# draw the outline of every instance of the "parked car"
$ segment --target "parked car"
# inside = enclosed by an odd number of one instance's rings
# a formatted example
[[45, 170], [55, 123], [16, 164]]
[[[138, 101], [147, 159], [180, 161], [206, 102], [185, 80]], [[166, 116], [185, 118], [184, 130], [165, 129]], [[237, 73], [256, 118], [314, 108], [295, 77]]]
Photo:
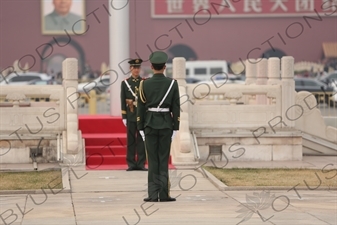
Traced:
[[229, 74], [217, 74], [219, 75], [215, 75], [209, 79], [212, 80], [226, 80], [230, 82], [235, 81], [245, 81], [245, 76], [241, 75]]
[[185, 81], [186, 79], [186, 83], [190, 83], [190, 84], [202, 82], [201, 81], [200, 79], [192, 78], [186, 78]]
[[80, 83], [78, 85], [78, 92], [88, 94], [91, 90], [95, 90], [97, 94], [100, 94], [105, 92], [111, 84], [110, 83], [110, 75], [103, 75], [90, 82]]
[[52, 79], [46, 80], [41, 80], [35, 79], [37, 80], [33, 80], [27, 83], [29, 85], [59, 85], [63, 83], [56, 81]]
[[318, 80], [326, 84], [331, 86], [331, 84], [335, 84], [336, 87], [337, 81], [337, 70], [333, 72], [332, 73], [326, 74], [322, 76], [318, 77]]
[[206, 80], [190, 77], [185, 78], [187, 84], [188, 83], [202, 83], [213, 84], [217, 84], [234, 83], [238, 83], [242, 84], [245, 83], [243, 78], [242, 77], [244, 76], [239, 76], [231, 74], [226, 75], [222, 74], [218, 74], [218, 75], [211, 76]]
[[222, 80], [213, 80], [203, 81], [196, 83], [199, 85], [205, 84], [209, 86], [210, 87], [221, 88], [229, 84], [245, 84], [245, 81], [233, 79], [224, 79]]
[[298, 92], [303, 91], [307, 91], [313, 93], [316, 98], [318, 103], [322, 103], [323, 102], [331, 106], [335, 105], [336, 100], [337, 100], [335, 96], [336, 94], [336, 90], [332, 87], [316, 79], [306, 78], [302, 78], [296, 77], [295, 79], [294, 77], [295, 83], [295, 90]]
[[[222, 74], [227, 74], [228, 72], [228, 66], [227, 61], [223, 60], [199, 60], [197, 61], [186, 61], [185, 67], [186, 71], [186, 78], [193, 78], [206, 81], [210, 79], [213, 75], [217, 74], [221, 75]], [[167, 77], [172, 77], [173, 69], [173, 64], [169, 63], [167, 63], [165, 72], [164, 72]]]
[[326, 84], [318, 80], [309, 78], [302, 78], [296, 77], [295, 79], [294, 77], [295, 83], [295, 89], [298, 93], [299, 91], [318, 92], [326, 92], [333, 91], [333, 88], [330, 87]]
[[29, 83], [30, 81], [35, 80], [50, 80], [51, 77], [48, 75], [44, 73], [32, 72], [28, 72], [24, 73], [12, 73], [8, 75], [4, 78], [5, 77], [0, 76], [0, 85], [25, 85]]

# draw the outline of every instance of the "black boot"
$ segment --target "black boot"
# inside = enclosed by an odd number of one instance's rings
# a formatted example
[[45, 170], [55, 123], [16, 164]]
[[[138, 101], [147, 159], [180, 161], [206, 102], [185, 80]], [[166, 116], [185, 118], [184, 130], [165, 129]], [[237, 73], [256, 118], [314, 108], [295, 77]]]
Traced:
[[144, 197], [144, 201], [149, 202], [158, 202], [158, 199], [153, 199], [149, 197], [145, 198]]
[[165, 199], [160, 199], [160, 202], [167, 202], [172, 201], [176, 201], [176, 199], [171, 197], [169, 197]]

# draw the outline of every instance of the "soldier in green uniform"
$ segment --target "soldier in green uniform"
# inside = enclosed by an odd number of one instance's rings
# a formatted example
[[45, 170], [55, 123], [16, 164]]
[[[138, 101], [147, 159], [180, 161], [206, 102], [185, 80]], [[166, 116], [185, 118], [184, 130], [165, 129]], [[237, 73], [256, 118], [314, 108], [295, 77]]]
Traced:
[[[131, 76], [123, 81], [121, 84], [121, 106], [123, 123], [127, 128], [127, 154], [126, 159], [128, 166], [127, 171], [139, 170], [148, 171], [145, 167], [146, 155], [143, 140], [137, 129], [137, 124], [136, 120], [137, 112], [137, 97], [140, 83], [143, 79], [139, 75], [142, 59], [134, 59], [127, 62], [130, 64]], [[136, 157], [136, 152], [137, 154], [137, 160]]]
[[166, 77], [163, 73], [166, 68], [166, 64], [168, 57], [166, 53], [159, 51], [150, 54], [151, 67], [154, 73], [152, 78], [140, 82], [137, 115], [137, 126], [145, 142], [148, 160], [148, 197], [143, 200], [153, 202], [160, 201], [164, 202], [171, 201], [177, 200], [169, 195], [170, 187], [168, 168], [170, 153], [171, 142], [174, 136], [179, 129], [180, 119], [180, 98], [178, 85], [176, 80]]

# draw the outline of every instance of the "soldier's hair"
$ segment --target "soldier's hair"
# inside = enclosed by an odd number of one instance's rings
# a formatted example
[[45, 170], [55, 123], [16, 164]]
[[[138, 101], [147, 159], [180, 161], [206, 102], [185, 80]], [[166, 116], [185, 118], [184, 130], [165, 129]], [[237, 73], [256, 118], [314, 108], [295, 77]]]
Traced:
[[156, 70], [162, 70], [165, 65], [165, 63], [161, 64], [152, 64], [152, 65], [155, 71]]

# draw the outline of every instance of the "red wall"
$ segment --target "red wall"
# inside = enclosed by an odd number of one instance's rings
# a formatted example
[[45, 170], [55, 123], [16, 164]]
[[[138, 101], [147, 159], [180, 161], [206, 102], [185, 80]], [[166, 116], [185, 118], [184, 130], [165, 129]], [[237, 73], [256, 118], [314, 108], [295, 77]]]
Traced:
[[[36, 49], [41, 45], [53, 41], [53, 37], [61, 37], [58, 35], [41, 35], [41, 6], [40, 0], [18, 1], [1, 0], [0, 35], [1, 44], [0, 51], [0, 67], [4, 68], [12, 65], [15, 60], [19, 59], [27, 54], [33, 55], [36, 59], [36, 64], [31, 70], [37, 71], [40, 70], [41, 61]], [[99, 24], [93, 15], [87, 17], [87, 22], [90, 26], [88, 32], [81, 36], [72, 35], [71, 39], [79, 43], [83, 49], [88, 62], [94, 70], [100, 69], [101, 63], [105, 61], [108, 65], [109, 59], [109, 55], [108, 48], [109, 44], [108, 29], [108, 15], [101, 4], [109, 5], [107, 0], [97, 0], [93, 1], [86, 1], [86, 10], [87, 14], [99, 8], [95, 13], [101, 22]], [[77, 53], [72, 46], [60, 47], [53, 45], [53, 51], [50, 47], [48, 52], [57, 53], [61, 52], [68, 57], [78, 57]], [[27, 59], [31, 66], [33, 63], [32, 57], [24, 57], [22, 67]], [[39, 48], [40, 52], [43, 49]]]
[[[158, 39], [157, 44], [159, 48], [168, 46], [169, 41], [172, 41], [171, 47], [177, 44], [184, 44], [189, 46], [196, 52], [198, 59], [224, 59], [235, 63], [239, 58], [246, 59], [248, 52], [255, 48], [261, 48], [252, 52], [250, 57], [260, 57], [263, 52], [271, 48], [268, 43], [262, 44], [272, 37], [270, 41], [274, 47], [283, 51], [288, 55], [294, 56], [296, 61], [319, 61], [323, 55], [322, 42], [337, 41], [337, 16], [323, 17], [322, 21], [309, 20], [311, 29], [302, 17], [260, 18], [211, 18], [205, 25], [196, 25], [192, 19], [188, 19], [194, 31], [188, 27], [184, 19], [151, 19], [151, 0], [145, 0], [141, 1], [130, 1], [130, 57], [136, 57], [136, 51], [143, 59], [147, 59], [150, 53], [147, 44], [152, 50], [156, 50], [155, 41], [160, 35], [168, 35]], [[53, 40], [56, 35], [41, 35], [41, 8], [39, 0], [20, 1], [0, 0], [0, 67], [3, 68], [12, 65], [14, 61], [28, 54], [34, 55], [37, 63], [30, 70], [39, 71], [41, 64], [36, 48]], [[109, 8], [109, 0], [96, 0], [94, 1], [86, 1], [86, 10], [87, 14], [97, 9], [96, 14], [100, 21], [99, 24], [93, 15], [87, 17], [87, 23], [90, 27], [88, 32], [81, 36], [70, 36], [84, 49], [86, 60], [93, 70], [99, 70], [102, 62], [109, 63], [109, 20], [109, 16], [103, 7], [103, 3]], [[78, 57], [78, 54], [70, 44], [62, 48], [54, 45], [53, 54], [61, 53], [69, 57]], [[294, 35], [301, 33], [297, 38], [291, 39], [285, 33], [288, 26], [289, 34]], [[31, 66], [33, 62], [30, 57], [24, 57], [22, 66], [28, 60]], [[297, 21], [303, 25], [303, 33], [298, 25], [290, 25]], [[182, 38], [176, 30], [170, 30], [181, 23], [179, 28]], [[279, 39], [278, 32], [284, 38], [286, 45]]]
[[[302, 17], [258, 18], [214, 18], [214, 16], [204, 25], [196, 25], [192, 19], [187, 19], [195, 31], [191, 31], [184, 19], [151, 19], [150, 14], [150, 1], [138, 1], [137, 6], [137, 25], [136, 30], [132, 25], [132, 32], [131, 49], [135, 49], [135, 44], [137, 43], [137, 51], [148, 53], [147, 44], [154, 46], [155, 41], [160, 35], [169, 34], [168, 38], [162, 37], [162, 46], [169, 44], [168, 40], [172, 40], [172, 45], [177, 44], [186, 44], [194, 48], [198, 56], [198, 59], [224, 59], [234, 62], [238, 61], [239, 57], [246, 59], [249, 52], [255, 48], [262, 48], [252, 52], [251, 57], [260, 57], [263, 52], [271, 48], [268, 43], [262, 44], [272, 37], [270, 41], [274, 47], [284, 51], [288, 55], [294, 56], [296, 61], [308, 60], [309, 61], [318, 61], [323, 56], [322, 42], [337, 41], [337, 11], [331, 17], [322, 17], [322, 21], [308, 20], [311, 29]], [[181, 38], [176, 30], [168, 31], [181, 23], [179, 29], [183, 37]], [[291, 39], [287, 37], [286, 32], [288, 26], [288, 36], [293, 36], [300, 34], [297, 38]], [[297, 22], [302, 23], [303, 29], [303, 33], [300, 26], [292, 23]], [[285, 44], [279, 39], [278, 32], [284, 38]], [[135, 15], [131, 13], [131, 21], [135, 21]], [[134, 37], [137, 31], [137, 42]], [[134, 5], [131, 10], [133, 13]]]

